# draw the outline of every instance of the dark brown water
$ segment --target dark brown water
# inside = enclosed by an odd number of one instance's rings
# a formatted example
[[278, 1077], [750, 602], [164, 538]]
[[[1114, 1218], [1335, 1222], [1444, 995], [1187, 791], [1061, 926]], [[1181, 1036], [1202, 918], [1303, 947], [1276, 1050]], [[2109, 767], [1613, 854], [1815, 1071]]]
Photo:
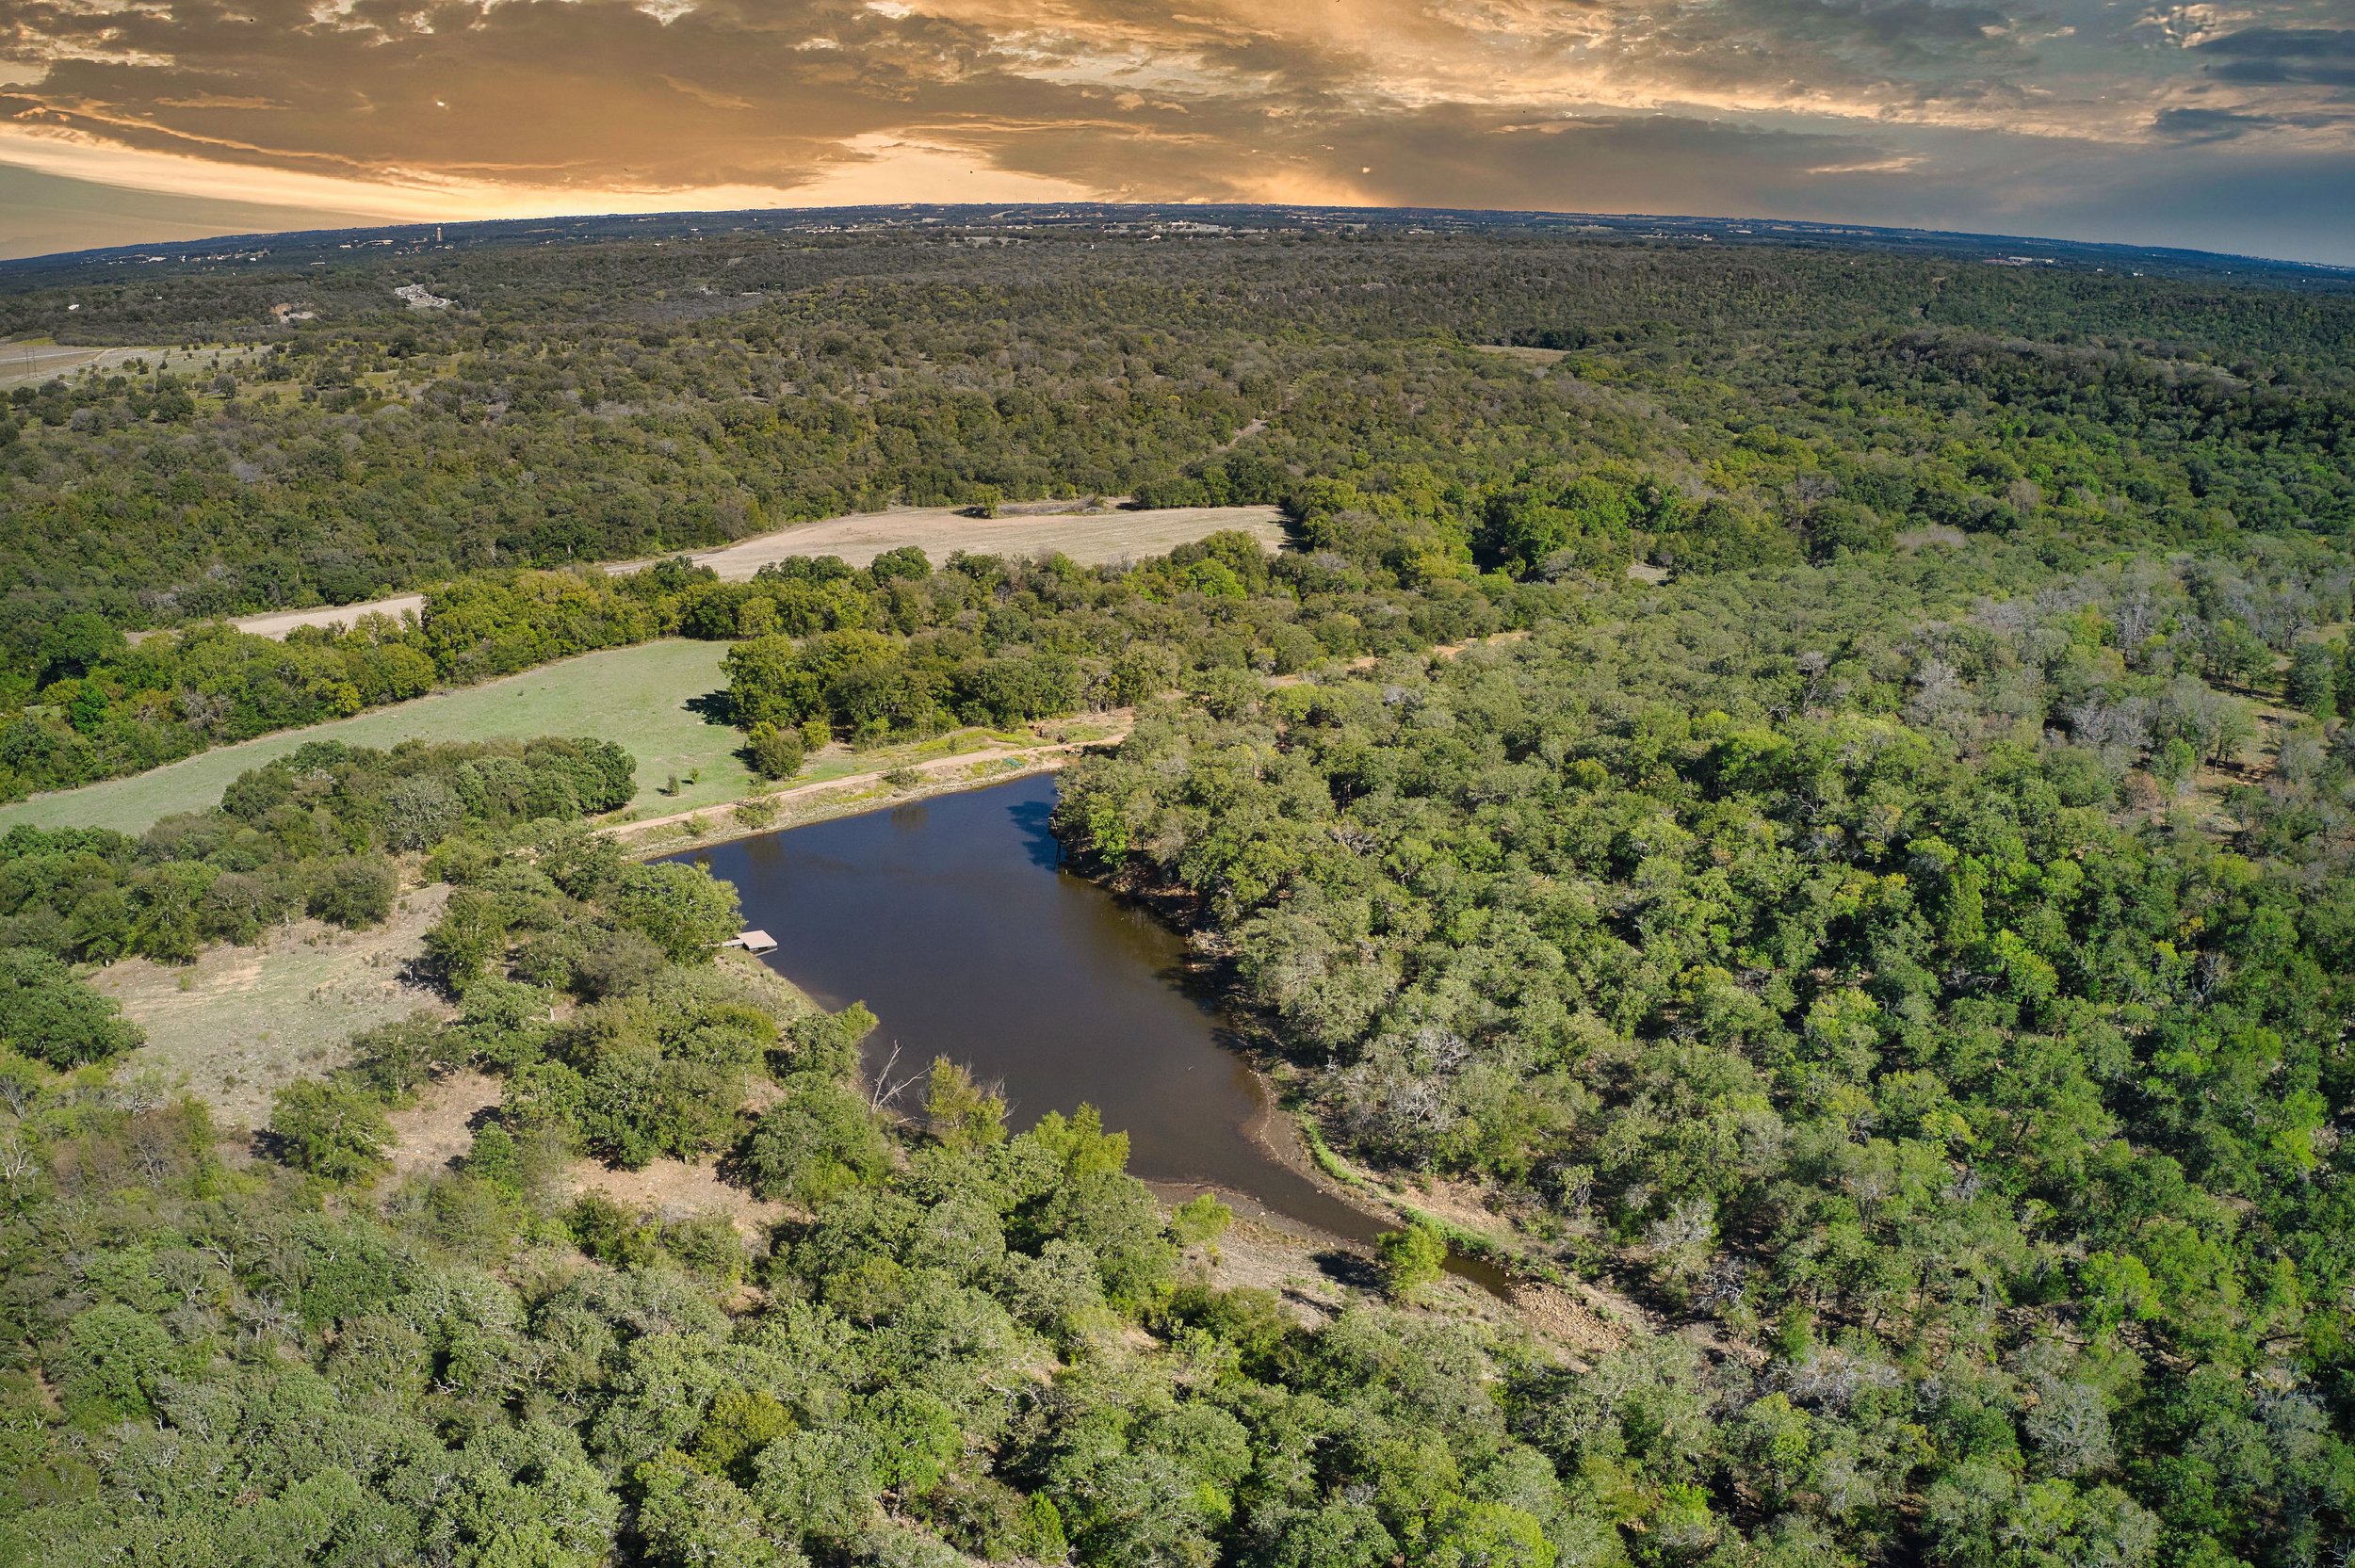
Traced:
[[1288, 1166], [1253, 1134], [1272, 1111], [1266, 1087], [1228, 1043], [1217, 1007], [1188, 985], [1181, 940], [1144, 911], [1064, 870], [1048, 823], [1056, 789], [1050, 775], [722, 845], [688, 855], [739, 889], [747, 926], [767, 929], [780, 944], [768, 962], [831, 1010], [861, 1000], [882, 1020], [867, 1049], [871, 1075], [898, 1049], [895, 1081], [944, 1054], [1001, 1085], [1017, 1127], [1048, 1111], [1096, 1105], [1109, 1128], [1130, 1134], [1132, 1172], [1151, 1182], [1213, 1188], [1320, 1231], [1362, 1242], [1386, 1227]]

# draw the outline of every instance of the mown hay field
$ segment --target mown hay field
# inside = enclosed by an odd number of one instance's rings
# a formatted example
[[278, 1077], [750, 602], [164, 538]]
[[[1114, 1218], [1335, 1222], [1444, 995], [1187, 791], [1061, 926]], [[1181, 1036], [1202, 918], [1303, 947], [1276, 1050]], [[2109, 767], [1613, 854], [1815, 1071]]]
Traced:
[[[1242, 530], [1274, 549], [1285, 539], [1279, 509], [1260, 505], [1135, 510], [1074, 511], [1070, 503], [1031, 503], [1010, 507], [1002, 516], [980, 520], [951, 507], [896, 509], [807, 523], [690, 555], [694, 563], [711, 568], [723, 581], [750, 581], [762, 566], [795, 556], [835, 556], [862, 568], [885, 551], [913, 545], [937, 563], [958, 551], [1031, 558], [1058, 551], [1083, 564], [1106, 564], [1147, 558], [1221, 530]], [[230, 623], [256, 635], [282, 638], [298, 626], [347, 624], [372, 611], [398, 618], [422, 612], [424, 594], [409, 593], [360, 604], [270, 612], [240, 618]], [[615, 574], [642, 570], [651, 560], [609, 562], [603, 569]]]

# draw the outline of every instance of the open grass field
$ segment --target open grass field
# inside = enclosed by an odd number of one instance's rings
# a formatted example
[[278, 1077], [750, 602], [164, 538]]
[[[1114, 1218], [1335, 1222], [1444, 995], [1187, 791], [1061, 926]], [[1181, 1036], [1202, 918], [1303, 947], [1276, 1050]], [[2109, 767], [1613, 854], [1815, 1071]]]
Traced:
[[[1104, 564], [1148, 558], [1225, 529], [1242, 530], [1274, 549], [1284, 539], [1280, 511], [1272, 506], [1082, 511], [1073, 503], [1033, 503], [1010, 508], [999, 518], [975, 519], [953, 508], [905, 508], [804, 524], [692, 555], [692, 560], [714, 569], [723, 581], [749, 581], [762, 566], [792, 556], [837, 556], [854, 566], [865, 566], [885, 551], [915, 544], [937, 563], [954, 552], [1030, 557], [1058, 551], [1083, 564]], [[280, 638], [298, 626], [349, 623], [364, 613], [381, 612], [396, 617], [422, 610], [423, 595], [411, 593], [363, 604], [271, 612], [238, 619], [232, 624], [254, 634]], [[605, 570], [617, 573], [642, 569], [648, 561], [609, 563]]]
[[1551, 364], [1567, 357], [1568, 351], [1564, 349], [1515, 345], [1474, 345], [1476, 352], [1535, 364]]
[[[137, 834], [170, 814], [210, 808], [237, 776], [317, 738], [385, 748], [404, 739], [454, 740], [584, 734], [620, 743], [638, 758], [638, 795], [620, 820], [646, 824], [706, 812], [754, 795], [880, 774], [902, 767], [929, 774], [955, 759], [995, 761], [1003, 755], [1122, 733], [1125, 716], [1102, 720], [1057, 720], [1009, 732], [974, 728], [888, 746], [857, 750], [836, 743], [817, 750], [788, 786], [761, 784], [734, 752], [741, 737], [733, 728], [707, 719], [689, 704], [724, 687], [720, 666], [728, 644], [672, 639], [579, 656], [512, 677], [206, 752], [150, 772], [0, 806], [0, 833], [16, 825], [104, 827]], [[715, 827], [732, 820], [723, 813], [711, 816]], [[879, 800], [892, 791], [877, 784]]]
[[211, 1105], [225, 1124], [257, 1127], [267, 1122], [271, 1094], [298, 1077], [322, 1076], [348, 1059], [349, 1036], [423, 1009], [448, 1011], [434, 992], [405, 979], [407, 965], [421, 953], [423, 933], [438, 919], [449, 889], [439, 884], [404, 893], [393, 920], [372, 931], [343, 931], [306, 918], [252, 946], [213, 946], [188, 966], [171, 966], [136, 957], [106, 967], [91, 977], [94, 989], [117, 1000], [148, 1038], [117, 1070], [128, 1078], [152, 1070], [173, 1089], [185, 1089]]
[[44, 382], [55, 378], [71, 378], [76, 371], [119, 369], [136, 360], [152, 370], [168, 370], [184, 377], [203, 375], [217, 365], [238, 363], [252, 357], [255, 351], [249, 348], [97, 347], [60, 345], [41, 340], [18, 339], [0, 342], [0, 390]]
[[908, 545], [919, 546], [936, 564], [954, 551], [1028, 557], [1058, 551], [1086, 565], [1145, 558], [1226, 528], [1249, 532], [1272, 548], [1283, 541], [1281, 513], [1271, 505], [1099, 511], [1050, 510], [1009, 507], [1000, 516], [979, 520], [952, 508], [901, 509], [804, 524], [694, 556], [726, 580], [748, 580], [765, 564], [790, 556], [836, 555], [854, 566], [865, 566], [885, 551]]
[[[384, 748], [405, 738], [460, 740], [558, 735], [599, 736], [622, 744], [639, 759], [637, 810], [651, 815], [729, 801], [749, 792], [753, 777], [734, 753], [741, 736], [687, 706], [723, 685], [719, 669], [725, 643], [666, 640], [579, 656], [512, 677], [212, 751], [151, 772], [33, 798], [0, 809], [0, 832], [16, 824], [106, 827], [137, 833], [169, 814], [209, 807], [238, 775], [318, 738]], [[683, 780], [677, 797], [659, 793], [673, 772]]]

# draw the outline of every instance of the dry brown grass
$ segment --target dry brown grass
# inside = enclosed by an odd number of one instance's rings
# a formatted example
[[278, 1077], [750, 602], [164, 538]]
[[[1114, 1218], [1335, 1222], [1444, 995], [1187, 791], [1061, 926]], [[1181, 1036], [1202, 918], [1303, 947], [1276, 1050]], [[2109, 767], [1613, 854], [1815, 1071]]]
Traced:
[[761, 1200], [723, 1181], [713, 1164], [661, 1157], [638, 1172], [614, 1169], [592, 1159], [576, 1160], [565, 1172], [565, 1186], [573, 1192], [598, 1191], [635, 1214], [650, 1212], [666, 1220], [712, 1212], [725, 1213], [740, 1231], [758, 1232], [777, 1223], [788, 1213], [784, 1204]]
[[1569, 350], [1514, 345], [1476, 345], [1474, 349], [1480, 353], [1538, 364], [1549, 364], [1566, 358]]
[[887, 550], [912, 545], [921, 549], [937, 564], [953, 552], [1027, 557], [1057, 551], [1085, 564], [1115, 563], [1156, 556], [1216, 531], [1232, 529], [1250, 533], [1271, 548], [1282, 542], [1283, 531], [1279, 509], [1271, 506], [1080, 511], [1066, 506], [1057, 509], [1012, 506], [995, 519], [972, 518], [952, 508], [901, 509], [806, 524], [694, 556], [696, 562], [712, 567], [723, 580], [749, 580], [762, 565], [789, 557], [835, 555], [855, 566], [864, 566]]
[[150, 1069], [211, 1105], [227, 1124], [257, 1127], [267, 1121], [271, 1094], [290, 1080], [324, 1075], [348, 1059], [349, 1036], [421, 1010], [448, 1010], [435, 993], [406, 981], [406, 966], [421, 953], [423, 933], [437, 920], [449, 889], [437, 885], [404, 894], [393, 920], [374, 931], [346, 932], [312, 920], [300, 921], [251, 947], [214, 946], [188, 966], [171, 966], [135, 958], [108, 966], [92, 977], [93, 987], [120, 1002], [126, 1016], [145, 1030], [147, 1042], [125, 1059], [125, 1074]]
[[[762, 566], [790, 557], [837, 556], [853, 566], [865, 566], [885, 551], [912, 545], [921, 549], [937, 564], [954, 551], [1031, 558], [1056, 551], [1086, 565], [1141, 560], [1221, 530], [1243, 530], [1274, 549], [1285, 537], [1279, 510], [1272, 506], [1084, 511], [1075, 503], [1039, 503], [1008, 508], [995, 519], [970, 518], [955, 508], [901, 508], [804, 524], [691, 556], [728, 581], [749, 581]], [[422, 595], [407, 594], [365, 604], [275, 612], [243, 618], [232, 623], [261, 636], [281, 637], [299, 625], [349, 624], [363, 614], [379, 611], [396, 617], [422, 609]], [[640, 571], [648, 560], [609, 563], [607, 572]]]
[[445, 1075], [421, 1088], [414, 1105], [387, 1115], [397, 1140], [391, 1152], [390, 1182], [395, 1184], [414, 1175], [432, 1176], [447, 1171], [471, 1151], [475, 1128], [485, 1113], [501, 1103], [503, 1081], [487, 1074], [467, 1070]]
[[1603, 1318], [1582, 1296], [1563, 1286], [1522, 1282], [1512, 1288], [1512, 1305], [1524, 1323], [1535, 1334], [1582, 1357], [1590, 1357], [1622, 1347], [1628, 1340], [1626, 1326]]
[[78, 372], [115, 370], [136, 360], [155, 370], [168, 370], [183, 376], [198, 376], [209, 370], [215, 361], [233, 365], [252, 359], [259, 350], [248, 348], [94, 347], [17, 341], [0, 343], [0, 389], [39, 384], [53, 379], [73, 380]]

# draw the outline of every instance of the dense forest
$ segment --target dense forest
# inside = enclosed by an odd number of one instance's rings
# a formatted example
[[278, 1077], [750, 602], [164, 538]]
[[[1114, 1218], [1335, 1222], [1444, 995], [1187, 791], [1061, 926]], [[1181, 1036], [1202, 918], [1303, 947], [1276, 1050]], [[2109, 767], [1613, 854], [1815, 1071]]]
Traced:
[[2214, 543], [2244, 530], [2342, 535], [2355, 519], [2347, 447], [2355, 425], [2355, 295], [2073, 271], [2022, 274], [1950, 257], [1586, 241], [1537, 235], [1262, 235], [1216, 240], [1043, 232], [977, 248], [934, 231], [796, 242], [746, 235], [437, 258], [438, 312], [407, 309], [390, 291], [422, 262], [403, 258], [284, 274], [41, 288], [0, 297], [9, 326], [95, 339], [221, 342], [210, 377], [117, 370], [12, 390], [0, 415], [0, 789], [58, 788], [478, 673], [475, 666], [379, 656], [366, 673], [214, 635], [131, 660], [104, 632], [370, 597], [490, 570], [654, 556], [857, 509], [1050, 496], [1284, 504], [1301, 517], [1363, 509], [1527, 574], [1630, 562], [1699, 571], [1881, 549], [1925, 529]]
[[[727, 642], [723, 707], [762, 775], [791, 778], [808, 752], [1119, 708], [1134, 729], [1064, 775], [1053, 826], [1073, 863], [1182, 925], [1326, 1167], [1474, 1194], [1522, 1279], [1583, 1283], [1628, 1307], [1614, 1345], [1568, 1347], [1508, 1311], [1470, 1315], [1429, 1283], [1452, 1233], [1406, 1224], [1334, 1311], [1210, 1283], [1230, 1215], [1211, 1198], [1170, 1208], [1127, 1173], [1123, 1131], [1073, 1106], [1027, 1127], [949, 1058], [896, 1114], [860, 1071], [867, 1009], [824, 1012], [719, 943], [739, 923], [734, 891], [690, 865], [638, 864], [594, 826], [631, 796], [627, 752], [587, 737], [363, 749], [314, 741], [142, 834], [16, 828], [0, 853], [0, 1561], [934, 1568], [986, 1560], [1125, 1568], [2310, 1567], [2355, 1547], [2355, 1215], [2346, 1204], [2355, 966], [2354, 299], [2341, 289], [2004, 267], [1923, 251], [1700, 246], [1523, 233], [1172, 234], [1072, 230], [711, 236], [122, 280], [106, 274], [0, 296], [12, 329], [222, 345], [211, 380], [122, 370], [10, 393], [0, 424], [0, 787], [57, 788], [580, 652], [674, 635]], [[421, 884], [444, 890], [415, 963], [443, 1008], [336, 1043], [341, 1067], [281, 1090], [265, 1128], [231, 1129], [145, 1070], [137, 1030], [85, 978], [125, 956], [174, 964], [309, 917], [364, 929]], [[596, 570], [855, 506], [1086, 494], [1283, 508], [1291, 548], [1226, 533], [1130, 566], [959, 556], [783, 560], [739, 583], [674, 558], [623, 576]], [[690, 1160], [776, 1219], [656, 1212], [574, 1178]], [[460, 1073], [496, 1089], [447, 1168], [398, 1166], [396, 1121]], [[268, 640], [209, 623], [224, 614], [417, 588], [425, 612]], [[406, 311], [388, 289], [417, 280], [453, 304]]]
[[[1567, 619], [1446, 663], [1397, 660], [1215, 712], [1170, 704], [1066, 781], [1057, 816], [1066, 840], [1113, 874], [1186, 897], [1210, 948], [1227, 955], [1334, 1144], [1376, 1166], [1479, 1178], [1539, 1253], [1632, 1283], [1665, 1314], [1732, 1348], [1740, 1416], [1713, 1441], [1774, 1455], [1772, 1479], [1724, 1471], [1718, 1495], [1861, 1546], [1958, 1562], [2306, 1560], [2343, 1530], [2355, 1454], [2341, 1444], [2351, 1233], [2338, 1181], [2355, 881], [2345, 859], [2355, 758], [2313, 729], [2282, 736], [2262, 781], [2201, 768], [2240, 752], [2251, 719], [2182, 640], [2195, 588], [2143, 561], [2066, 574], [1915, 561], [1733, 578], [1608, 620]], [[2220, 807], [2230, 832], [2198, 832], [2201, 805]]]

